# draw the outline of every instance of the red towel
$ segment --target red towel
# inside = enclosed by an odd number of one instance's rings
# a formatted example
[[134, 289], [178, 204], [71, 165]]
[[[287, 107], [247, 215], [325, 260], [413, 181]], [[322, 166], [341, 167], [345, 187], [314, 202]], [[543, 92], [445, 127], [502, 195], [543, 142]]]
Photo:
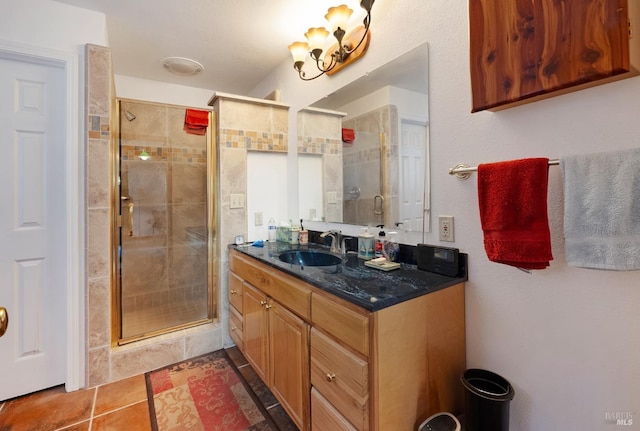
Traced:
[[185, 120], [183, 130], [188, 133], [198, 135], [205, 135], [209, 123], [208, 118], [208, 111], [192, 109], [186, 109], [185, 116]]
[[344, 143], [352, 144], [355, 139], [355, 133], [353, 129], [346, 128], [342, 128], [342, 139]]
[[550, 235], [547, 212], [548, 158], [532, 158], [510, 161], [478, 165], [478, 194], [481, 224], [484, 234], [484, 245], [489, 260], [525, 269], [545, 269], [552, 259]]

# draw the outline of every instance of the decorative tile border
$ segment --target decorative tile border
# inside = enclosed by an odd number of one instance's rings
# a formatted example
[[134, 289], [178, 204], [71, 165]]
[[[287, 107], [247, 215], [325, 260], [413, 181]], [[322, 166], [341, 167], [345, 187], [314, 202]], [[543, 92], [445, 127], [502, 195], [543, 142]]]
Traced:
[[227, 148], [236, 148], [261, 151], [288, 152], [288, 143], [287, 145], [288, 135], [285, 133], [249, 131], [248, 130], [228, 129], [219, 129], [219, 135], [218, 137], [220, 145]]
[[183, 148], [150, 147], [134, 146], [130, 146], [122, 145], [120, 156], [121, 160], [137, 160], [138, 156], [143, 149], [147, 151], [152, 161], [168, 161], [180, 163], [207, 163], [207, 155], [206, 150]]
[[380, 148], [371, 148], [364, 150], [346, 153], [343, 156], [343, 162], [345, 166], [354, 165], [359, 163], [372, 161], [376, 160], [380, 160]]
[[96, 115], [89, 115], [88, 120], [88, 124], [89, 128], [88, 133], [88, 137], [92, 139], [100, 138], [105, 139], [109, 139], [110, 135], [110, 118]]
[[342, 153], [342, 142], [337, 139], [306, 136], [298, 136], [298, 153], [311, 154], [330, 154], [337, 155]]

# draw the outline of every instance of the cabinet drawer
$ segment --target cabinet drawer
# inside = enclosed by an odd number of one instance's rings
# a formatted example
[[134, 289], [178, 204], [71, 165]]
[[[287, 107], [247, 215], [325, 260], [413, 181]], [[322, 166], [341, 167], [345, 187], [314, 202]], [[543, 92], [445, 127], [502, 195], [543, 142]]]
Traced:
[[230, 271], [229, 274], [229, 288], [228, 297], [230, 304], [238, 310], [242, 310], [242, 293], [243, 295], [242, 279], [234, 273]]
[[368, 363], [314, 328], [311, 331], [311, 384], [344, 416], [359, 430], [368, 429], [368, 400], [369, 396]]
[[306, 320], [310, 320], [311, 289], [303, 284], [304, 283], [297, 279], [259, 262], [236, 251], [231, 251], [230, 256], [230, 269], [237, 275], [257, 288], [265, 294], [276, 300], [294, 313]]
[[311, 388], [311, 426], [313, 431], [358, 431], [314, 388]]
[[243, 340], [242, 336], [243, 332], [243, 321], [242, 316], [232, 305], [229, 310], [230, 310], [229, 321], [229, 333], [231, 338], [239, 349], [241, 351], [243, 351]]
[[368, 314], [360, 314], [325, 297], [314, 292], [312, 299], [312, 320], [313, 324], [318, 326], [328, 333], [340, 340], [364, 355], [368, 357], [369, 351], [369, 318]]

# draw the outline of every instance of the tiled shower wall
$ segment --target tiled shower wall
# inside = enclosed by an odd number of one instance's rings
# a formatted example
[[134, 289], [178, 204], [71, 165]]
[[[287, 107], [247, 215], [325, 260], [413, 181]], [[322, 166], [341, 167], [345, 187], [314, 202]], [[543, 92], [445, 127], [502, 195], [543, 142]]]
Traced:
[[[112, 304], [111, 265], [111, 157], [112, 134], [115, 129], [115, 89], [113, 80], [110, 49], [94, 45], [87, 45], [85, 50], [86, 72], [86, 121], [87, 135], [86, 139], [87, 247], [86, 253], [87, 281], [86, 309], [87, 323], [87, 387], [118, 380], [217, 349], [223, 346], [222, 328], [220, 323], [207, 324], [119, 347], [113, 347], [111, 337], [111, 308]], [[218, 289], [216, 295], [221, 294], [222, 289]]]

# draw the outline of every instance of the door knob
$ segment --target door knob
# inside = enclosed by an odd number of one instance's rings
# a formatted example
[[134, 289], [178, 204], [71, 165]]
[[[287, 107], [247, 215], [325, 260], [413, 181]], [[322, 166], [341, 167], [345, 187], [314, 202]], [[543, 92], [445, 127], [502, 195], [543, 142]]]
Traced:
[[9, 320], [8, 313], [5, 307], [0, 307], [0, 337], [4, 335], [7, 329]]

